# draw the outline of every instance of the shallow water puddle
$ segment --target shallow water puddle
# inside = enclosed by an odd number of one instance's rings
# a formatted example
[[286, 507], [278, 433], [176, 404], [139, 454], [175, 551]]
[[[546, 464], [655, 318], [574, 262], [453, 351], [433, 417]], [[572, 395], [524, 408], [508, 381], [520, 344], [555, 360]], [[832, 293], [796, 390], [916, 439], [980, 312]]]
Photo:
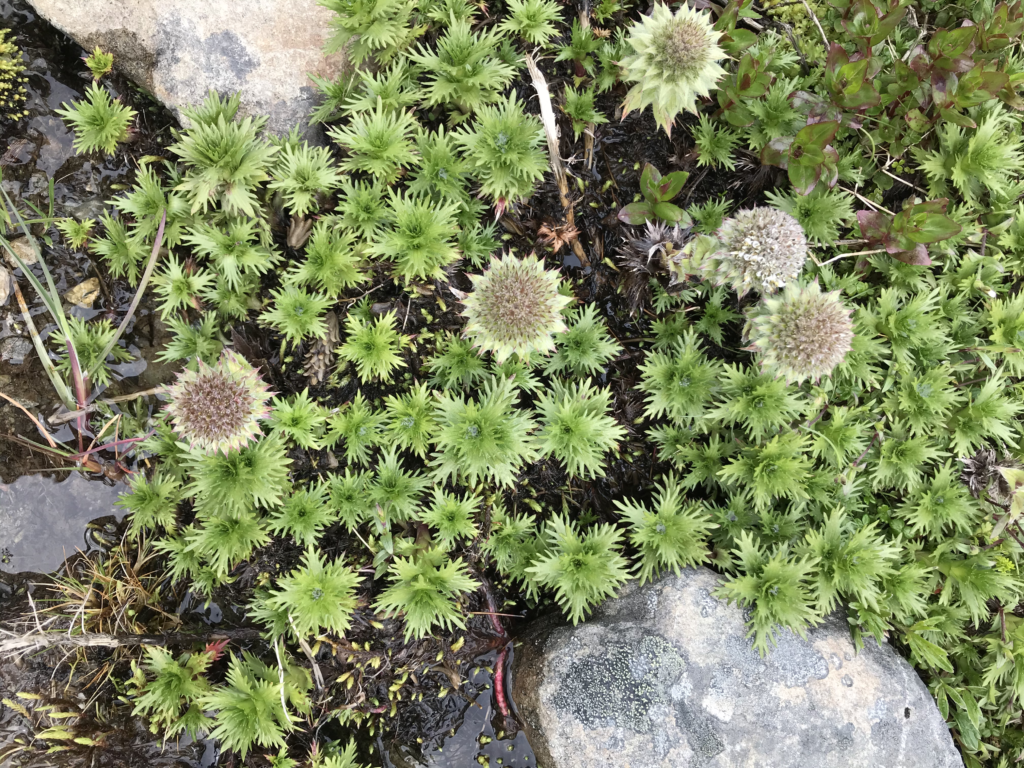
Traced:
[[[98, 480], [91, 480], [75, 471], [62, 478], [34, 474], [24, 475], [10, 484], [0, 486], [0, 571], [14, 573], [27, 571], [44, 573], [55, 570], [65, 559], [79, 550], [86, 551], [96, 545], [92, 530], [86, 528], [90, 521], [110, 516], [119, 510], [114, 505], [124, 485], [113, 486]], [[8, 444], [0, 444], [0, 452], [8, 449]]]
[[501, 720], [494, 710], [493, 669], [498, 656], [496, 650], [477, 659], [477, 665], [469, 670], [466, 682], [459, 693], [450, 693], [442, 699], [420, 705], [426, 710], [432, 710], [427, 718], [443, 725], [444, 730], [434, 737], [415, 745], [402, 742], [401, 736], [384, 755], [384, 768], [469, 768], [480, 765], [495, 768], [536, 768], [536, 760], [524, 732], [519, 731], [509, 739], [495, 730], [495, 722]]

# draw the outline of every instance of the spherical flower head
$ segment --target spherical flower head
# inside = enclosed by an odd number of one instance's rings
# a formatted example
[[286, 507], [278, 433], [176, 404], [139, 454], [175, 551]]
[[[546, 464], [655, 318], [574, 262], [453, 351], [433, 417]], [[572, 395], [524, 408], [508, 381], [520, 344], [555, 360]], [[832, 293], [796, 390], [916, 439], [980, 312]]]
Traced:
[[675, 118], [682, 111], [696, 112], [696, 97], [708, 97], [725, 70], [717, 63], [727, 55], [717, 44], [721, 33], [713, 29], [713, 22], [709, 14], [693, 10], [683, 3], [674, 14], [665, 4], [656, 3], [651, 16], [645, 16], [629, 30], [628, 41], [636, 53], [622, 58], [623, 81], [636, 83], [627, 94], [623, 107], [623, 117], [631, 111], [651, 105], [657, 124], [670, 135]]
[[750, 349], [761, 353], [762, 364], [766, 370], [773, 370], [790, 382], [800, 382], [809, 378], [816, 380], [829, 374], [842, 361], [849, 350], [854, 336], [850, 310], [841, 301], [839, 291], [823, 292], [815, 280], [812, 284], [791, 283], [782, 293], [764, 299], [749, 317], [745, 331], [752, 344]]
[[721, 284], [728, 284], [741, 296], [752, 289], [764, 294], [772, 293], [799, 275], [807, 256], [807, 240], [800, 223], [788, 213], [769, 207], [756, 207], [741, 211], [723, 223], [716, 235], [718, 247], [701, 261], [700, 268], [705, 277]]
[[559, 293], [559, 272], [545, 269], [543, 263], [532, 254], [522, 259], [507, 253], [502, 259], [492, 258], [489, 268], [481, 275], [470, 275], [475, 290], [464, 300], [465, 308], [463, 314], [467, 319], [465, 333], [481, 350], [493, 352], [497, 362], [502, 363], [514, 353], [525, 359], [533, 352], [547, 354], [555, 349], [553, 334], [567, 331], [560, 312], [572, 299]]
[[187, 370], [179, 374], [176, 382], [167, 389], [171, 401], [166, 408], [176, 432], [190, 447], [208, 454], [238, 450], [262, 434], [258, 422], [268, 416], [270, 411], [267, 402], [273, 394], [261, 380], [257, 371], [240, 356], [229, 350], [224, 350], [218, 362], [212, 368], [199, 360], [196, 372]]

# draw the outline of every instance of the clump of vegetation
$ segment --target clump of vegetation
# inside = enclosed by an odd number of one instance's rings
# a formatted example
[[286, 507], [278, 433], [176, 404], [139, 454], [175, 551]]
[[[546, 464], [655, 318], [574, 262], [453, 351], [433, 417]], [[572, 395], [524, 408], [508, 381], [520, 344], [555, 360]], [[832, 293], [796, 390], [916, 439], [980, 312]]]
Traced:
[[[325, 0], [335, 15], [333, 49], [343, 44], [356, 70], [321, 87], [331, 147], [265, 136], [262, 118], [239, 118], [239, 98], [214, 95], [188, 111], [192, 127], [173, 136], [165, 162], [142, 161], [134, 185], [93, 221], [57, 225], [69, 246], [90, 248], [109, 286], [140, 285], [173, 337], [157, 356], [184, 369], [162, 407], [117, 413], [104, 398], [81, 404], [94, 446], [134, 473], [123, 501], [130, 541], [152, 540], [161, 594], [131, 615], [133, 633], [169, 634], [181, 648], [144, 654], [125, 696], [158, 732], [215, 738], [223, 751], [273, 753], [282, 767], [309, 754], [308, 721], [381, 733], [410, 701], [442, 695], [466, 677], [464, 663], [502, 618], [555, 608], [577, 623], [631, 578], [646, 582], [700, 563], [720, 573], [719, 597], [743, 607], [753, 647], [768, 654], [780, 631], [804, 632], [844, 605], [855, 644], [885, 640], [912, 662], [936, 696], [970, 768], [999, 768], [1021, 758], [1020, 648], [1024, 381], [1024, 267], [1019, 54], [1024, 12], [1008, 4], [891, 7], [877, 4], [774, 4], [756, 10], [793, 28], [780, 36], [743, 0], [708, 11], [603, 0], [573, 21], [550, 0], [512, 0], [485, 8], [463, 0]], [[58, 323], [54, 377], [72, 380], [85, 360], [95, 384], [113, 383], [124, 350], [107, 318]], [[200, 644], [170, 619], [187, 592], [247, 614], [246, 656]], [[527, 52], [551, 84], [573, 77], [549, 104], [521, 66]], [[561, 175], [549, 174], [545, 122], [560, 128]], [[315, 763], [355, 764], [356, 750], [317, 746]], [[686, 114], [687, 140], [666, 157], [664, 135]], [[610, 98], [626, 98], [621, 123], [602, 123]], [[658, 169], [637, 159], [645, 141], [658, 148]], [[66, 579], [67, 606], [90, 592]]]
[[111, 156], [120, 144], [127, 141], [130, 127], [136, 116], [136, 112], [126, 105], [112, 99], [108, 90], [94, 82], [86, 91], [84, 99], [73, 102], [56, 112], [73, 128], [75, 136], [73, 145], [77, 152], [86, 153], [98, 151]]
[[21, 51], [16, 44], [9, 29], [0, 29], [0, 117], [10, 120], [18, 120], [29, 114], [23, 108], [26, 98], [25, 84], [28, 79], [24, 76], [25, 66]]

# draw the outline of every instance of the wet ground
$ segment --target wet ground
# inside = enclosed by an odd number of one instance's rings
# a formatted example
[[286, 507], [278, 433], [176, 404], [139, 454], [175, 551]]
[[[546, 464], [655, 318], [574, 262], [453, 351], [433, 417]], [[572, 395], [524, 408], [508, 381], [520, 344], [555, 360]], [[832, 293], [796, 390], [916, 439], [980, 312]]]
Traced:
[[[0, 0], [0, 28], [11, 28], [27, 62], [28, 116], [16, 123], [0, 122], [0, 171], [3, 189], [20, 209], [30, 215], [30, 204], [57, 217], [97, 218], [105, 202], [131, 179], [134, 156], [161, 138], [171, 118], [116, 78], [114, 84], [140, 112], [140, 142], [110, 159], [76, 157], [72, 149], [72, 135], [54, 111], [80, 95], [91, 80], [81, 60], [82, 49], [37, 17], [22, 0]], [[3, 438], [13, 435], [46, 444], [36, 427], [22, 411], [0, 400], [0, 569], [46, 571], [55, 568], [65, 556], [84, 546], [85, 523], [92, 518], [111, 515], [120, 489], [108, 480], [70, 476], [69, 464]], [[13, 294], [0, 305], [0, 391], [21, 404], [43, 424], [60, 404], [41, 366]], [[44, 248], [44, 257], [61, 294], [89, 279], [103, 280], [102, 291], [90, 308], [68, 307], [69, 313], [90, 317], [123, 309], [132, 298], [129, 289], [99, 273], [88, 254], [70, 251], [59, 244], [56, 231], [34, 227], [33, 234], [54, 244]], [[146, 361], [153, 340], [145, 306], [139, 313], [139, 332], [129, 331], [126, 344], [136, 360], [119, 368], [128, 390], [152, 386], [153, 374]], [[20, 280], [35, 324], [44, 338], [52, 328], [50, 319], [24, 280]], [[46, 424], [57, 442], [73, 438], [70, 428]]]

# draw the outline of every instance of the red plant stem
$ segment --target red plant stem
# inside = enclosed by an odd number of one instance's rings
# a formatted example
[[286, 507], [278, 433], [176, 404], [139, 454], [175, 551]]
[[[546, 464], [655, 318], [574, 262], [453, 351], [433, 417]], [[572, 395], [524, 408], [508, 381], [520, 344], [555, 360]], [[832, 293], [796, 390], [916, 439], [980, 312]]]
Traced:
[[506, 644], [500, 653], [495, 667], [494, 684], [495, 695], [499, 710], [503, 717], [508, 717], [510, 713], [505, 691], [504, 675], [507, 656], [508, 656], [509, 644]]
[[496, 602], [493, 593], [488, 584], [484, 581], [483, 588], [488, 607], [487, 614], [496, 632], [503, 637], [508, 636], [500, 620]]
[[79, 461], [88, 456], [99, 451], [132, 444], [146, 440], [156, 432], [152, 430], [141, 437], [127, 438], [100, 445], [67, 457], [72, 460]]

